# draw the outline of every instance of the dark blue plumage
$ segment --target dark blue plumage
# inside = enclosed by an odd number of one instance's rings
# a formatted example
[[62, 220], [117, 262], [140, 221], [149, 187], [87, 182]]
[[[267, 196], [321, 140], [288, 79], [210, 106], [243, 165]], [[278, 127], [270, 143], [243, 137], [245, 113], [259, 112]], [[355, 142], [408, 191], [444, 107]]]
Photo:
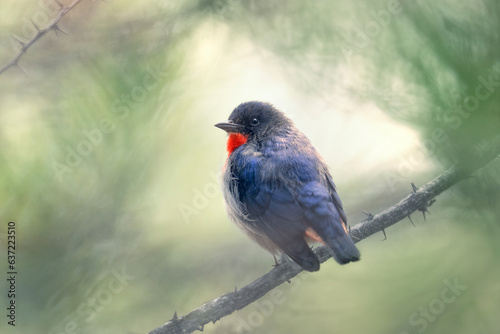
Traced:
[[319, 260], [307, 244], [311, 239], [322, 242], [329, 248], [332, 255], [337, 262], [342, 264], [359, 260], [360, 254], [344, 227], [347, 221], [341, 202], [330, 174], [325, 163], [308, 140], [283, 113], [267, 103], [259, 102], [247, 102], [238, 106], [231, 114], [228, 121], [215, 125], [229, 133], [228, 148], [229, 152], [223, 176], [224, 196], [229, 216], [236, 223], [256, 242], [272, 253], [284, 252], [304, 269], [310, 271], [319, 270]]

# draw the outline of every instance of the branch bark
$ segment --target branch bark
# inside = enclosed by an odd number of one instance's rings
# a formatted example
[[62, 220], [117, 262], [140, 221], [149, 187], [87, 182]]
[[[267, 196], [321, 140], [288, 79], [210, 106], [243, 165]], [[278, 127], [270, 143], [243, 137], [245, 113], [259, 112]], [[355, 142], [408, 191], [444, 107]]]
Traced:
[[[221, 318], [243, 308], [263, 296], [274, 288], [291, 279], [303, 270], [296, 264], [285, 256], [282, 256], [278, 266], [248, 285], [239, 290], [225, 294], [205, 303], [188, 314], [179, 318], [176, 313], [170, 321], [153, 330], [148, 334], [178, 334], [191, 333], [197, 330], [203, 331], [204, 325], [210, 322], [214, 323]], [[391, 207], [374, 216], [370, 214], [368, 218], [353, 227], [350, 231], [351, 235], [356, 243], [392, 225], [405, 218], [409, 218], [411, 213], [418, 211], [425, 213], [429, 205], [433, 203], [435, 197], [461, 180], [470, 176], [469, 175], [498, 157], [499, 153], [498, 149], [475, 157], [466, 163], [454, 166], [442, 173], [437, 177], [423, 186], [418, 188], [412, 184], [413, 192]], [[314, 250], [321, 262], [326, 261], [330, 256], [325, 246], [320, 246]]]

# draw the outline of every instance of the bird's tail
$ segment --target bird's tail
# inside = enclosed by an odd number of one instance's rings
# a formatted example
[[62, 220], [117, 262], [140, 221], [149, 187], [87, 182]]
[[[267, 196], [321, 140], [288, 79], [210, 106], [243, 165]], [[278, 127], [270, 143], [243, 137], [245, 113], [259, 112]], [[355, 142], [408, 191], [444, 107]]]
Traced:
[[308, 228], [305, 234], [308, 239], [315, 241], [320, 242], [326, 245], [332, 257], [340, 264], [345, 264], [351, 262], [358, 261], [360, 258], [360, 254], [353, 241], [346, 229], [342, 221], [340, 223], [332, 224], [328, 224], [329, 227], [325, 229], [320, 226], [316, 226], [319, 233], [313, 228]]
[[319, 260], [316, 255], [311, 249], [302, 237], [297, 238], [287, 240], [287, 242], [279, 245], [283, 252], [289, 256], [292, 260], [301, 266], [304, 270], [312, 272], [319, 270], [320, 266]]
[[360, 255], [359, 251], [356, 247], [350, 235], [342, 231], [341, 233], [337, 233], [334, 237], [327, 238], [326, 243], [329, 249], [331, 256], [340, 264], [346, 264], [350, 262], [358, 261], [360, 259]]

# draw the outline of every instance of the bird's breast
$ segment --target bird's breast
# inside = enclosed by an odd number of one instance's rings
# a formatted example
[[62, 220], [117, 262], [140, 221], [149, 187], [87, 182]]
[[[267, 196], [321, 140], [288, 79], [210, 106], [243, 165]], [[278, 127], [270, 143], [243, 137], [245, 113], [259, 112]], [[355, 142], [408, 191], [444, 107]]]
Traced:
[[228, 155], [229, 155], [237, 148], [242, 145], [246, 143], [249, 137], [239, 133], [230, 133], [227, 142], [227, 147]]

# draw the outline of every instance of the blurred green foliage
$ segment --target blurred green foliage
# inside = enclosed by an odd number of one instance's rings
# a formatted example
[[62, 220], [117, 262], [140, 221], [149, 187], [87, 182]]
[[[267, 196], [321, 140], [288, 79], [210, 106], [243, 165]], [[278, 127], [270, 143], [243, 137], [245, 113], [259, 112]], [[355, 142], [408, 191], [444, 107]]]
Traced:
[[[11, 329], [2, 315], [2, 333], [143, 333], [164, 323], [176, 310], [179, 316], [237, 286], [244, 286], [271, 268], [272, 258], [245, 238], [226, 218], [218, 185], [218, 174], [225, 158], [223, 134], [211, 125], [225, 119], [242, 98], [286, 100], [296, 122], [317, 143], [332, 150], [323, 153], [332, 166], [352, 225], [363, 219], [362, 209], [376, 213], [410, 192], [409, 181], [426, 182], [446, 168], [498, 150], [500, 122], [500, 4], [495, 0], [429, 3], [422, 1], [265, 1], [212, 0], [165, 2], [153, 1], [82, 2], [61, 21], [69, 35], [48, 33], [25, 54], [20, 63], [27, 73], [15, 67], [0, 75], [0, 159], [1, 247], [6, 250], [6, 223], [15, 220], [18, 234], [18, 325]], [[268, 297], [204, 329], [209, 333], [301, 333], [305, 332], [382, 333], [495, 333], [500, 327], [499, 208], [500, 164], [497, 160], [437, 198], [427, 222], [415, 215], [416, 229], [405, 221], [389, 229], [386, 242], [378, 234], [359, 244], [363, 261], [342, 268], [330, 261], [316, 274], [302, 274], [291, 285], [278, 287], [283, 294], [278, 303]], [[58, 12], [53, 2], [4, 1], [0, 3], [0, 64], [7, 62], [16, 53], [14, 35], [26, 41], [33, 32], [31, 20], [43, 27]], [[394, 154], [390, 161], [382, 163], [372, 156], [370, 134], [336, 137], [340, 122], [390, 123], [373, 110], [382, 111], [402, 128], [412, 128], [422, 144]], [[454, 279], [467, 288], [456, 293], [453, 302], [443, 302], [442, 292]], [[364, 164], [365, 173], [353, 174], [348, 172]], [[3, 310], [6, 286], [0, 284]], [[334, 144], [320, 142], [321, 137], [333, 138]], [[342, 150], [348, 149], [352, 158], [342, 158]], [[393, 152], [389, 145], [380, 151]]]

